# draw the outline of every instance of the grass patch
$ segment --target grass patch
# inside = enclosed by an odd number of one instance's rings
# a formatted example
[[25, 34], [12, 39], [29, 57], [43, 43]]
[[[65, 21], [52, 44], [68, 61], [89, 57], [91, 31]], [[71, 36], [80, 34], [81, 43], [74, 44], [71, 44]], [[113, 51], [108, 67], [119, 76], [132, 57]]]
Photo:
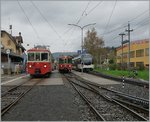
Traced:
[[[100, 72], [104, 74], [106, 74], [114, 76], [120, 77], [124, 75], [125, 77], [129, 77], [129, 75], [128, 71], [120, 70], [106, 70], [98, 68], [96, 68], [93, 70]], [[149, 70], [144, 70], [142, 71], [138, 71], [138, 75], [134, 78], [137, 78], [149, 81]], [[134, 73], [131, 71], [130, 72], [130, 73], [132, 77]]]

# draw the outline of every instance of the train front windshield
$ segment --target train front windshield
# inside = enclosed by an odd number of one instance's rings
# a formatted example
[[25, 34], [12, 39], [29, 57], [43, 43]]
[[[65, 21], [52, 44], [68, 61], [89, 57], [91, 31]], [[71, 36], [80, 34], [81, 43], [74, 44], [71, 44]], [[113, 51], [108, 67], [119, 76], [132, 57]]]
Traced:
[[83, 57], [83, 61], [85, 65], [88, 65], [93, 64], [93, 60], [92, 56], [88, 55], [87, 55]]
[[28, 53], [28, 61], [48, 61], [48, 53], [42, 52], [44, 53]]
[[71, 64], [72, 63], [72, 59], [70, 58], [66, 58], [62, 59], [64, 58], [59, 58], [59, 63], [61, 64], [66, 63], [70, 63]]

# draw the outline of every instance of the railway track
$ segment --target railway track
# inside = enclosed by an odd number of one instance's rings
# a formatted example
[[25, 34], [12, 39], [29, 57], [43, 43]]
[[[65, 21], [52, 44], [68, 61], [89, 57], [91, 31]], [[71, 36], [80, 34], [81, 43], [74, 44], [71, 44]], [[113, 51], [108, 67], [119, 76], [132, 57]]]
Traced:
[[17, 85], [13, 86], [8, 89], [4, 91], [2, 91], [1, 96], [2, 97], [9, 93], [9, 92], [13, 91], [24, 84], [30, 81], [31, 80], [33, 79], [31, 78], [30, 78], [24, 82], [21, 83]]
[[[27, 82], [27, 81], [12, 88], [7, 91], [6, 90], [3, 94], [2, 92], [1, 105], [1, 116], [2, 116], [17, 103], [20, 99], [24, 97], [24, 95], [25, 95], [35, 86], [40, 82], [43, 80], [41, 79], [39, 79], [39, 80], [35, 82], [35, 83], [30, 86], [22, 86], [23, 84]], [[28, 80], [31, 81], [31, 79]]]
[[89, 84], [94, 85], [94, 86], [104, 90], [109, 91], [115, 93], [115, 95], [116, 95], [123, 98], [124, 100], [128, 100], [128, 101], [139, 105], [145, 108], [149, 108], [149, 100], [147, 99], [142, 98], [133, 96], [122, 92], [110, 89], [103, 86], [99, 84], [85, 80], [86, 79], [83, 79], [75, 74], [71, 74], [74, 75], [76, 79], [81, 81], [84, 82], [88, 83]]
[[[100, 86], [95, 87], [97, 86], [94, 83], [94, 85], [90, 82], [85, 81], [84, 79], [84, 82], [82, 78], [82, 80], [78, 77], [80, 76], [76, 77], [75, 75], [71, 74], [71, 76], [69, 75], [70, 76], [66, 76], [69, 81], [73, 84], [77, 86], [79, 86], [87, 90], [89, 90], [99, 95], [104, 99], [108, 101], [107, 102], [106, 104], [108, 104], [108, 102], [112, 102], [118, 106], [119, 105], [122, 109], [119, 108], [118, 111], [122, 110], [122, 112], [125, 110], [129, 112], [135, 117], [135, 120], [138, 120], [147, 121], [147, 118], [144, 117], [140, 114], [136, 112], [132, 109], [131, 108], [130, 110], [131, 106], [135, 108], [139, 111], [139, 110], [142, 111], [149, 113], [146, 109], [142, 108], [141, 109], [138, 105], [137, 107], [136, 104], [132, 105], [134, 104], [130, 104], [130, 102], [125, 102], [125, 101], [118, 98], [118, 99], [114, 97], [107, 95], [106, 96], [106, 92], [103, 91], [105, 90], [101, 91], [100, 90]], [[113, 118], [112, 116], [110, 120], [115, 120], [114, 117], [115, 119], [115, 114]], [[109, 115], [109, 111], [108, 113], [104, 113], [107, 115]], [[107, 117], [102, 117], [105, 118], [106, 118], [107, 121]], [[74, 81], [71, 79], [74, 78]], [[117, 108], [119, 107], [114, 107]], [[85, 94], [84, 96], [86, 96]], [[91, 99], [93, 99], [92, 97]], [[114, 106], [113, 104], [112, 106]], [[105, 109], [104, 107], [103, 109]]]

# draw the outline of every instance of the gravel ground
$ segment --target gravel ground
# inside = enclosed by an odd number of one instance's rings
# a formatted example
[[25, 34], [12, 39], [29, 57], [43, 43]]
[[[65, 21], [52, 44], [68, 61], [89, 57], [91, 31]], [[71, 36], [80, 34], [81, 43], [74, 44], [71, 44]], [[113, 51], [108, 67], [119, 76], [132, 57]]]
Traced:
[[[97, 95], [94, 93], [90, 91], [85, 89], [78, 86], [77, 86], [82, 93], [86, 95], [84, 96], [87, 96], [90, 101], [102, 115], [105, 119], [107, 121], [136, 121], [138, 120], [134, 117], [124, 109], [118, 105], [114, 104], [109, 101], [106, 100], [98, 95]], [[78, 82], [80, 81], [75, 81]], [[80, 84], [82, 84], [81, 82]]]
[[[74, 96], [74, 103], [78, 106], [78, 110], [81, 115], [81, 117], [80, 121], [96, 121], [97, 119], [89, 107], [85, 102], [74, 89], [72, 85], [64, 78], [63, 79], [64, 83], [65, 86], [70, 89], [71, 92]], [[64, 76], [62, 75], [63, 78]]]
[[137, 121], [137, 119], [127, 111], [118, 105], [109, 101], [108, 101], [100, 96], [95, 94], [95, 93], [89, 91], [82, 88], [80, 88], [81, 92], [85, 94], [89, 99], [90, 101], [103, 116], [107, 121]]
[[74, 100], [74, 96], [71, 94], [70, 90], [63, 85], [59, 85], [61, 86], [37, 86], [32, 89], [25, 97], [21, 99], [17, 105], [15, 106], [7, 113], [1, 118], [3, 122], [4, 121], [63, 121], [76, 121], [80, 120], [81, 122], [81, 115], [78, 110], [79, 107], [73, 102]]
[[102, 85], [104, 86], [111, 89], [119, 91], [124, 93], [129, 94], [133, 96], [140, 97], [140, 98], [149, 99], [149, 89], [142, 87], [130, 84], [125, 83], [124, 85], [124, 89], [122, 84], [112, 85]]
[[[97, 120], [95, 116], [88, 106], [85, 103], [74, 89], [70, 84], [70, 83], [63, 78], [64, 84], [65, 85], [49, 86], [37, 86], [32, 89], [25, 97], [20, 100], [18, 104], [2, 117], [2, 121], [95, 121]], [[134, 119], [129, 117], [126, 112], [122, 113], [121, 110], [116, 109], [116, 107], [110, 104], [111, 105], [106, 105], [102, 99], [102, 98], [98, 96], [94, 96], [94, 98], [98, 98], [93, 101], [95, 104], [96, 108], [103, 112], [104, 115], [108, 117], [107, 120], [115, 120], [115, 121], [124, 120], [128, 121], [129, 120], [136, 120]], [[116, 85], [105, 85], [105, 87], [124, 92], [129, 94], [147, 99], [149, 99], [149, 90], [145, 88], [140, 87], [125, 83], [125, 87], [123, 88], [122, 89], [122, 84]], [[114, 119], [110, 116], [116, 116], [116, 118]], [[125, 117], [122, 119], [120, 119], [120, 116]], [[86, 95], [92, 96], [92, 94], [88, 94]], [[109, 111], [108, 115], [105, 111]], [[112, 109], [110, 112], [109, 109], [111, 108]], [[119, 114], [115, 115], [115, 113]]]

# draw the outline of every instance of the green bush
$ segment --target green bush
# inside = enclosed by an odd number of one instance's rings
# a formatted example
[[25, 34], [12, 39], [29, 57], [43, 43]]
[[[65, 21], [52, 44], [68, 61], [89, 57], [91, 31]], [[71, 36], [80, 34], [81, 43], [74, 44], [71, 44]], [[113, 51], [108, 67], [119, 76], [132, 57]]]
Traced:
[[117, 64], [116, 67], [117, 70], [121, 70], [122, 68], [120, 64]]
[[142, 65], [137, 66], [137, 69], [142, 71], [143, 70], [145, 69], [144, 64], [140, 64]]
[[110, 59], [109, 62], [109, 64], [114, 64], [114, 60], [112, 59]]
[[115, 70], [117, 65], [115, 64], [109, 64], [109, 69], [111, 70]]

